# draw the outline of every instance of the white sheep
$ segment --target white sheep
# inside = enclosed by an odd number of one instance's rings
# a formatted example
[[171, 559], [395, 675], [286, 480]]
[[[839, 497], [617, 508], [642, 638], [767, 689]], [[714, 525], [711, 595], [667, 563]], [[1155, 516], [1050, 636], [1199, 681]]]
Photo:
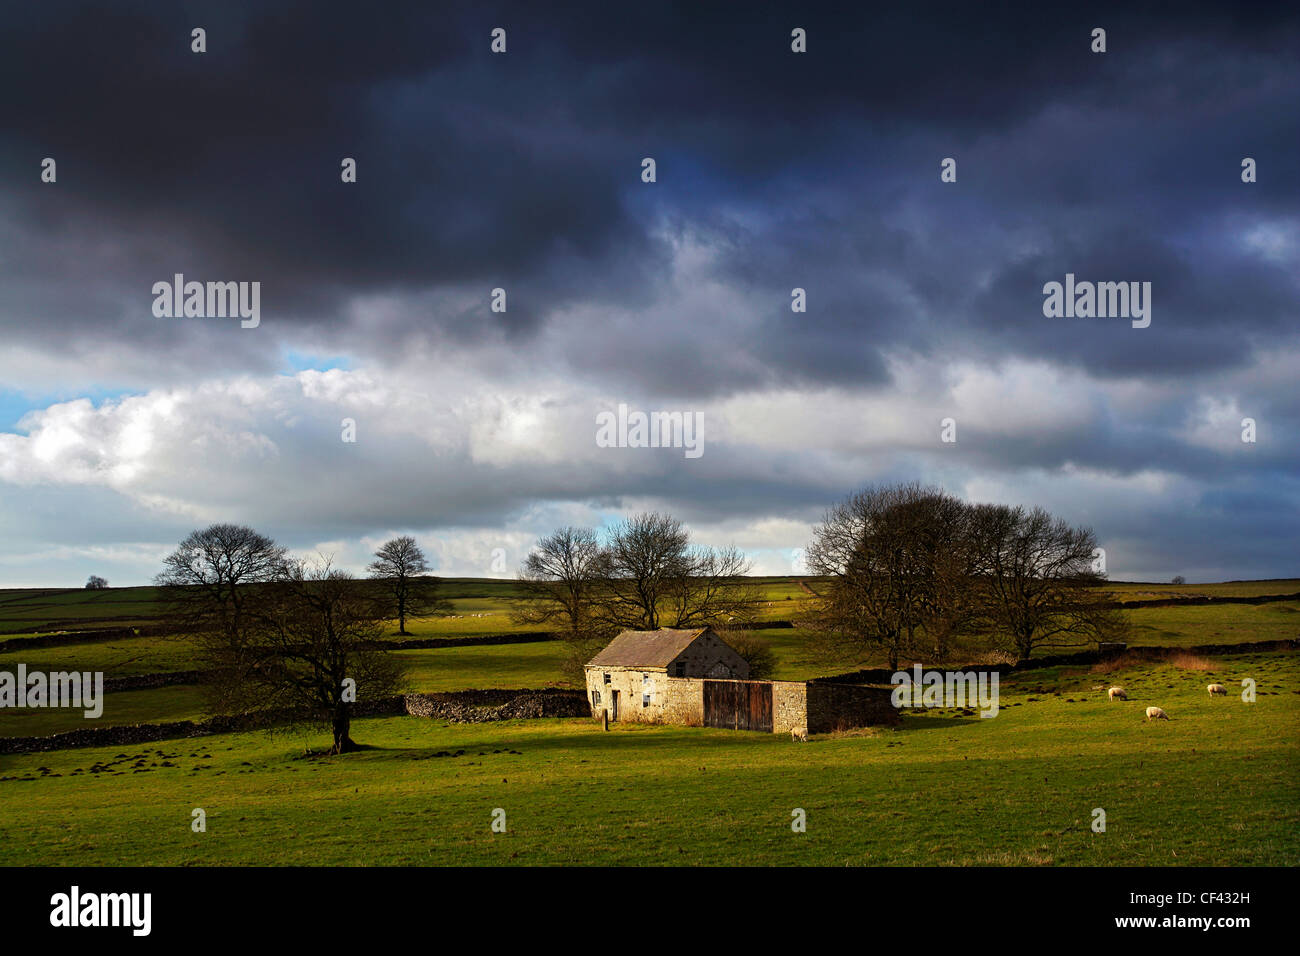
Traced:
[[791, 729], [792, 741], [803, 742], [808, 742], [808, 733], [806, 727], [795, 727]]
[[1117, 686], [1113, 686], [1107, 690], [1109, 700], [1128, 700], [1127, 695], [1124, 688]]
[[1162, 708], [1155, 706], [1151, 706], [1146, 709], [1146, 720], [1161, 719], [1169, 720], [1170, 719], [1166, 713]]
[[1213, 683], [1207, 686], [1207, 691], [1211, 696], [1218, 695], [1227, 695], [1227, 689], [1223, 684]]

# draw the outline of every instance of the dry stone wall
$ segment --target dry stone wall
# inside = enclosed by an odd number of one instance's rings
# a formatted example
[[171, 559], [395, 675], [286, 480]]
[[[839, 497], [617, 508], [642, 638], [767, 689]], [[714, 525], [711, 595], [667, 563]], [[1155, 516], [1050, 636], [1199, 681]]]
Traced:
[[680, 678], [666, 680], [667, 686], [663, 711], [663, 722], [689, 726], [702, 726], [704, 718], [703, 689], [703, 680]]
[[[581, 691], [549, 688], [538, 690], [475, 690], [449, 693], [396, 696], [352, 705], [352, 718], [408, 714], [460, 723], [475, 723], [501, 720], [587, 716], [587, 701]], [[194, 737], [264, 728], [290, 722], [296, 715], [285, 711], [264, 711], [245, 715], [212, 717], [204, 720], [113, 726], [91, 726], [50, 736], [0, 738], [0, 754], [49, 751], [78, 747], [124, 745], [187, 737]]]
[[807, 687], [807, 729], [809, 733], [826, 733], [873, 725], [897, 725], [900, 721], [898, 710], [892, 705], [890, 689], [825, 683], [808, 683]]
[[807, 727], [807, 718], [808, 686], [805, 682], [773, 681], [773, 733], [786, 734], [799, 727]]

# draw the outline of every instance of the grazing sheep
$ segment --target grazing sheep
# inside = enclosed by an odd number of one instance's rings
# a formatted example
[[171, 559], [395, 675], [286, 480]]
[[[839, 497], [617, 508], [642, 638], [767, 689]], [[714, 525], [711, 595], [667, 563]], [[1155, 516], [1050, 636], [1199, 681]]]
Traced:
[[1128, 700], [1125, 689], [1114, 685], [1107, 690], [1109, 700]]
[[808, 733], [806, 727], [796, 727], [791, 729], [791, 733], [792, 741], [804, 742], [808, 742]]
[[1163, 719], [1168, 720], [1170, 719], [1163, 709], [1156, 706], [1146, 708], [1146, 720], [1149, 721], [1153, 719]]
[[1227, 689], [1223, 684], [1213, 683], [1207, 686], [1207, 691], [1211, 696], [1218, 695], [1227, 695]]

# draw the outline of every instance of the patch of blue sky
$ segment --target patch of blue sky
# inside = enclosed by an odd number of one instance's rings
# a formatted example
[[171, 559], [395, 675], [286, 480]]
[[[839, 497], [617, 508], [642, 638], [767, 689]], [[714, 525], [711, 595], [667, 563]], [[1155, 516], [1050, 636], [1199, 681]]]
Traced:
[[281, 351], [281, 356], [284, 364], [281, 371], [286, 374], [291, 374], [307, 370], [326, 371], [337, 369], [352, 370], [351, 359], [346, 355], [326, 355], [298, 350], [285, 347]]
[[52, 405], [81, 398], [89, 399], [98, 407], [101, 403], [139, 393], [137, 390], [125, 389], [94, 388], [77, 392], [33, 393], [0, 387], [0, 431], [18, 432], [18, 423], [28, 412], [45, 409]]

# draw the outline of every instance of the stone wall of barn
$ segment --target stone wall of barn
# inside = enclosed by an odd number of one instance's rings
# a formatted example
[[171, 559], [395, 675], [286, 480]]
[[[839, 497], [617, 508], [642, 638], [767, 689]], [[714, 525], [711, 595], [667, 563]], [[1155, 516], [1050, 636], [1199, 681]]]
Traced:
[[664, 722], [689, 726], [702, 726], [704, 715], [703, 690], [704, 683], [703, 679], [681, 678], [667, 678], [666, 683], [666, 698], [662, 714]]
[[892, 705], [890, 689], [845, 684], [813, 683], [806, 684], [807, 696], [807, 728], [809, 733], [825, 733], [872, 725], [895, 725], [899, 723], [898, 710]]
[[[699, 636], [667, 666], [666, 673], [671, 677], [737, 679], [747, 679], [749, 675], [749, 663], [710, 630]], [[683, 665], [679, 672], [678, 664]]]
[[[620, 692], [620, 721], [702, 726], [704, 720], [703, 679], [668, 677], [663, 670], [616, 667], [589, 667], [586, 672], [588, 701], [592, 716], [597, 719], [610, 704], [612, 689]], [[898, 714], [890, 701], [890, 689], [851, 685], [773, 681], [773, 733], [788, 734], [793, 728], [804, 727], [810, 733], [827, 733], [861, 726], [898, 724]], [[643, 704], [643, 695], [649, 692], [649, 705]], [[604, 683], [604, 674], [609, 674], [610, 682]]]
[[[586, 668], [587, 695], [594, 717], [599, 718], [604, 710], [611, 706], [612, 691], [616, 690], [620, 693], [618, 721], [659, 723], [666, 722], [664, 710], [668, 697], [668, 681], [664, 669], [642, 668], [636, 669], [618, 666], [590, 667]], [[649, 693], [649, 705], [643, 704], [643, 694]], [[605, 683], [605, 675], [609, 675], [609, 682]]]
[[787, 734], [796, 727], [806, 727], [807, 714], [808, 686], [805, 682], [773, 681], [773, 733]]

